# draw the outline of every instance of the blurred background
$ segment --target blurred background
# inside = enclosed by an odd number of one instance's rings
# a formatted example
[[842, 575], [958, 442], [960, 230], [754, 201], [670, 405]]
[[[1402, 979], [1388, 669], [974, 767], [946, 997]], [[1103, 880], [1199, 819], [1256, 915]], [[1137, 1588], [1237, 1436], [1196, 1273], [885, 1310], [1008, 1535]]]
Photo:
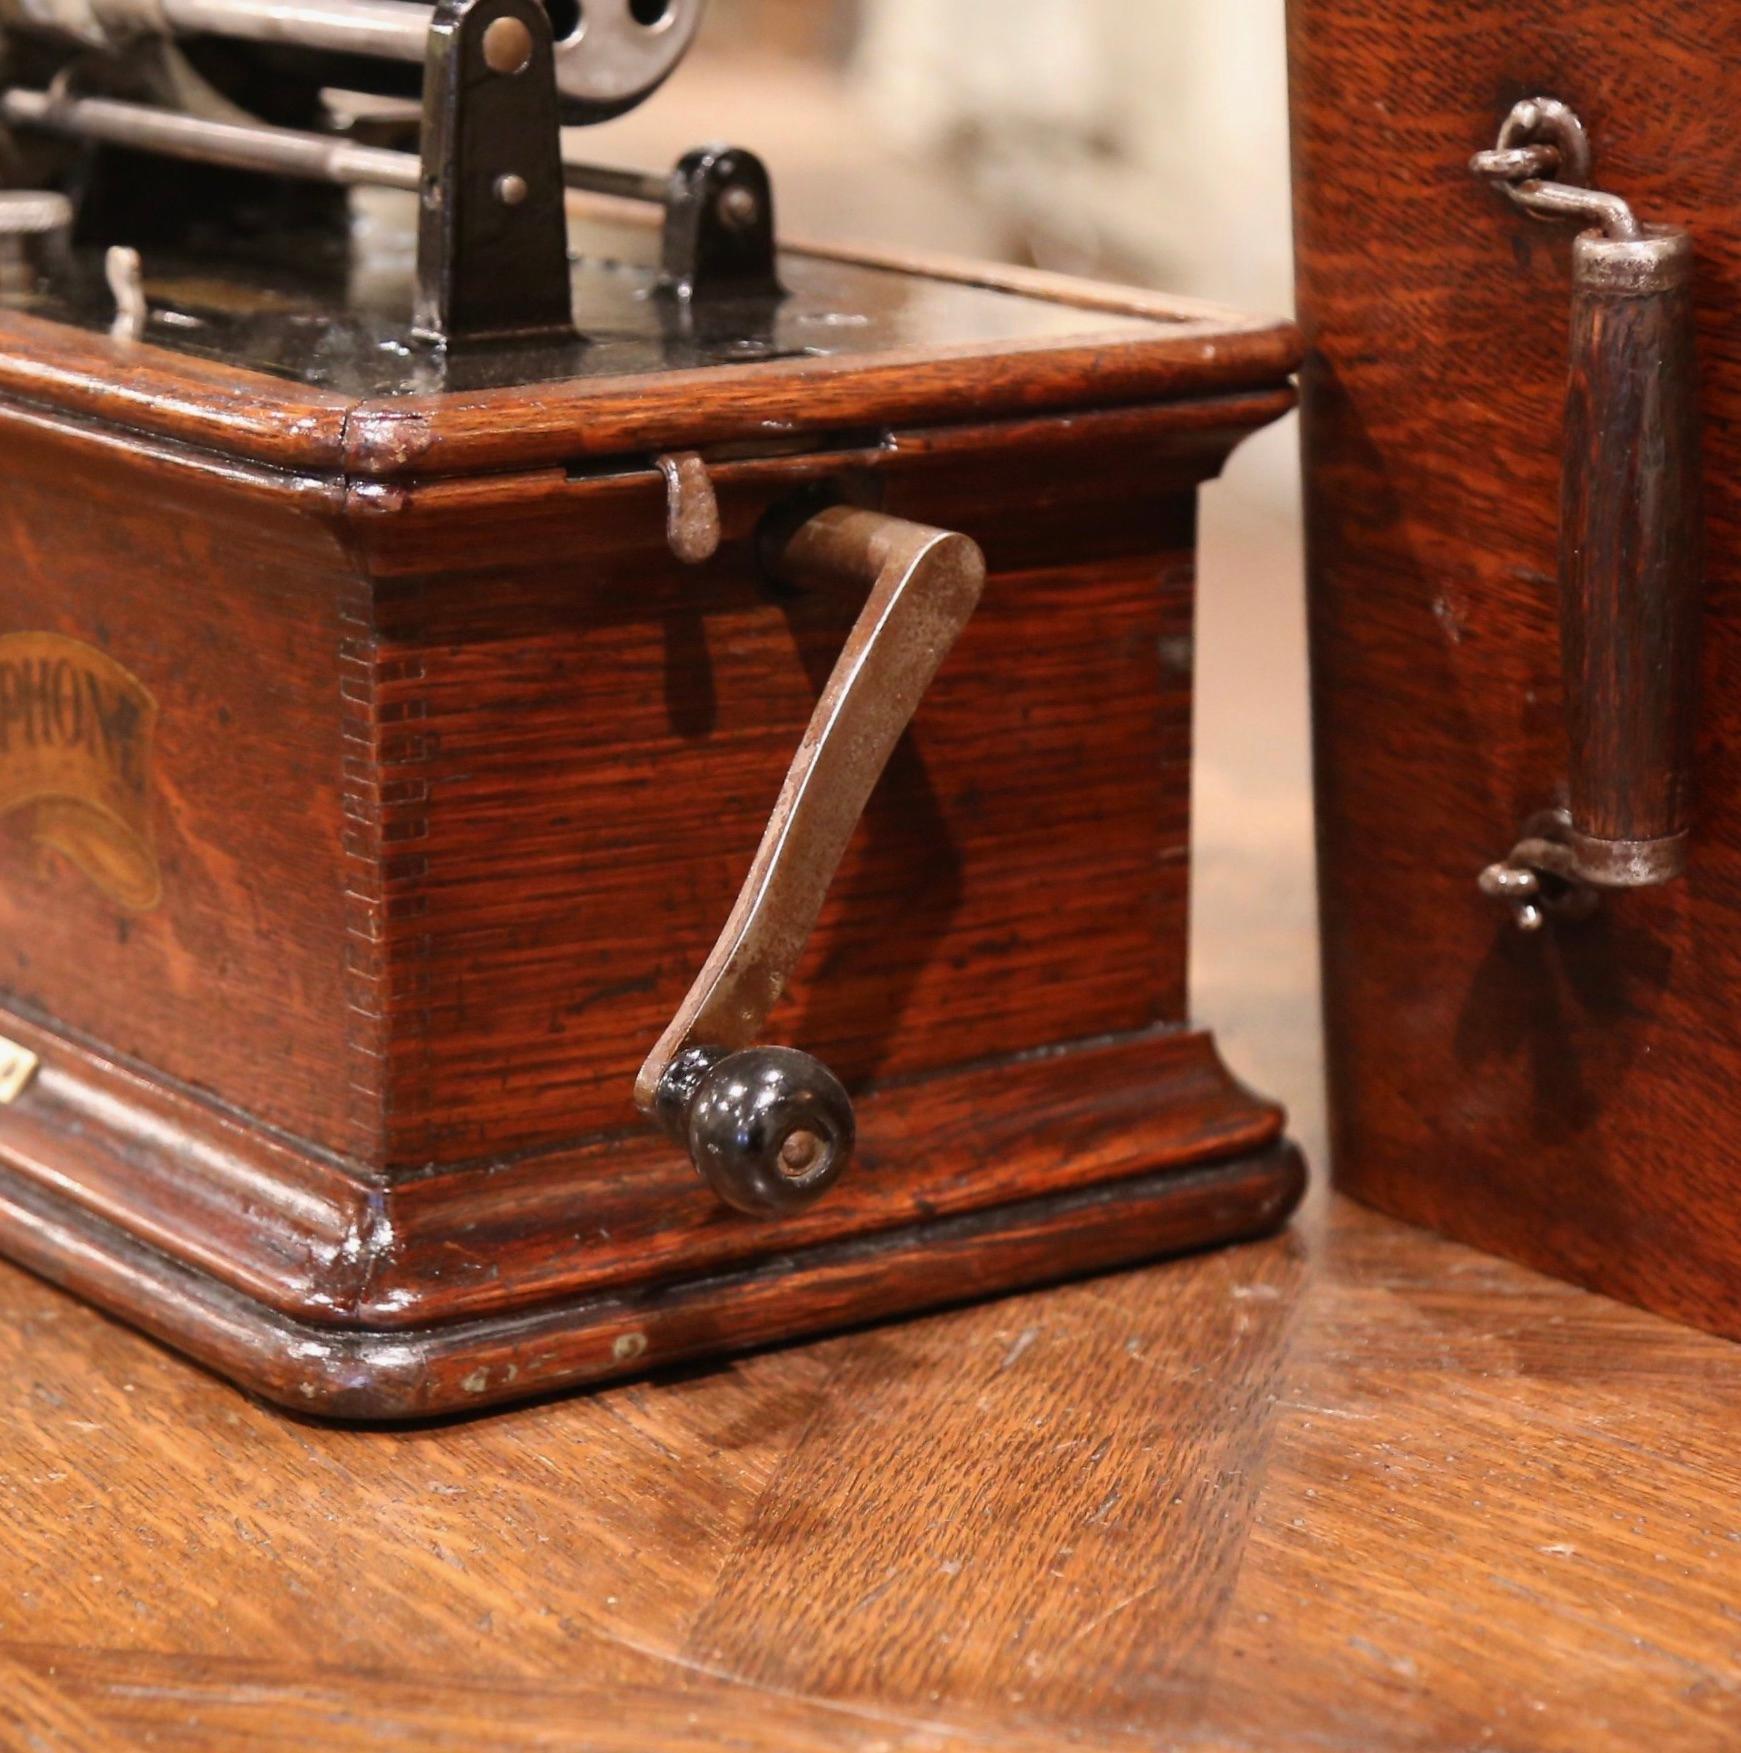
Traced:
[[[661, 166], [702, 140], [740, 141], [771, 162], [785, 236], [990, 258], [1163, 289], [1267, 315], [1292, 311], [1291, 248], [1282, 0], [713, 0], [696, 51], [651, 103], [583, 141], [588, 156], [629, 165]], [[1248, 442], [1204, 498], [1198, 668], [1193, 1004], [1243, 1076], [1293, 1108], [1296, 1135], [1322, 1163], [1309, 768], [1295, 426], [1292, 419]]]

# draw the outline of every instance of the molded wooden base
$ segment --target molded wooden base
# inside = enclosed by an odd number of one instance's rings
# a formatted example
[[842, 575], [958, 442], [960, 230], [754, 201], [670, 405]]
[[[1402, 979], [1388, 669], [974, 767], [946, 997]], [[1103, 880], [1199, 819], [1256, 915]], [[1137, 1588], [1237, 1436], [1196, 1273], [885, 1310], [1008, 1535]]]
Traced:
[[1281, 1139], [1283, 1116], [1228, 1075], [1207, 1034], [1166, 1030], [939, 1073], [861, 1094], [859, 1162], [826, 1201], [794, 1218], [761, 1223], [724, 1210], [667, 1141], [643, 1130], [433, 1173], [390, 1176], [323, 1154], [14, 1013], [0, 1027], [41, 1059], [36, 1078], [0, 1116], [0, 1250], [278, 1403], [337, 1418], [407, 1418], [457, 1411], [1262, 1234], [1284, 1222], [1304, 1184], [1297, 1153]]
[[0, 1249], [16, 1261], [165, 1341], [250, 1390], [289, 1408], [334, 1419], [401, 1420], [466, 1411], [671, 1364], [1007, 1292], [1268, 1233], [1286, 1221], [1304, 1187], [1298, 1150], [1283, 1142], [1249, 1157], [1021, 1203], [775, 1258], [748, 1270], [588, 1298], [519, 1316], [473, 1320], [413, 1331], [324, 1328], [291, 1320], [9, 1173], [0, 1170]]

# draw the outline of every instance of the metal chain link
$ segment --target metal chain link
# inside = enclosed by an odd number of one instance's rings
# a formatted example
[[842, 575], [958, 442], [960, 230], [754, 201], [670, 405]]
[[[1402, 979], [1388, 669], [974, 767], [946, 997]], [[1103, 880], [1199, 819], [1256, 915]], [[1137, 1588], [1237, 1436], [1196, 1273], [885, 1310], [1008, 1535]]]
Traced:
[[1576, 115], [1561, 101], [1549, 98], [1529, 98], [1515, 105], [1500, 128], [1497, 147], [1475, 154], [1469, 162], [1472, 173], [1496, 186], [1527, 214], [1544, 221], [1573, 220], [1597, 226], [1614, 241], [1638, 240], [1643, 230], [1624, 198], [1588, 187], [1592, 159], [1587, 136]]

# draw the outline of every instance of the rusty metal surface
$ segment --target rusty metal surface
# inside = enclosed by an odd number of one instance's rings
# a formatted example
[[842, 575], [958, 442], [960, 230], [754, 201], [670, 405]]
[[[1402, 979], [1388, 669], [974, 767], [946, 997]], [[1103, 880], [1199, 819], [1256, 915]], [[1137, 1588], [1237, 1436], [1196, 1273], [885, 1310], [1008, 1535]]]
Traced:
[[705, 462], [697, 452], [661, 455], [655, 460], [667, 487], [667, 540], [673, 556], [686, 565], [699, 565], [713, 557], [721, 543], [721, 523], [718, 502]]
[[[984, 557], [969, 538], [854, 507], [824, 509], [773, 545], [768, 564], [777, 578], [799, 589], [865, 589], [868, 598], [810, 720], [728, 923], [685, 1000], [641, 1069], [634, 1092], [637, 1106], [687, 1142], [703, 1173], [729, 1201], [747, 1210], [783, 1209], [816, 1196], [837, 1178], [851, 1149], [850, 1106], [827, 1068], [787, 1049], [763, 1050], [753, 1066], [749, 1056], [810, 936], [831, 882], [876, 782], [935, 674], [977, 605], [985, 577]], [[698, 1135], [691, 1124], [709, 1116], [709, 1129]]]
[[[1597, 225], [1616, 241], [1639, 237], [1639, 225], [1623, 198], [1588, 187], [1592, 169], [1592, 149], [1582, 124], [1567, 104], [1549, 97], [1532, 97], [1515, 105], [1501, 126], [1496, 148], [1475, 155], [1470, 162], [1472, 173], [1493, 182], [1518, 208], [1543, 221], [1571, 219]], [[1558, 174], [1551, 181], [1546, 174], [1551, 169]]]
[[753, 1045], [809, 937], [830, 883], [876, 781], [941, 663], [975, 609], [984, 581], [984, 558], [969, 538], [856, 508], [832, 507], [805, 522], [773, 558], [777, 576], [799, 588], [866, 588], [868, 599], [812, 715], [749, 873], [719, 941], [637, 1079], [636, 1103], [650, 1112], [665, 1068], [681, 1049], [699, 1042], [731, 1049]]

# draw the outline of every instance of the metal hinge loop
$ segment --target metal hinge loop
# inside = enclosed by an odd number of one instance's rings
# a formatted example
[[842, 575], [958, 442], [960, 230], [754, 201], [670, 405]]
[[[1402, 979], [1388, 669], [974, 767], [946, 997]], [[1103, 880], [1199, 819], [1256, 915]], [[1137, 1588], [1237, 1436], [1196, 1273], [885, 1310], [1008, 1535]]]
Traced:
[[1527, 214], [1544, 221], [1576, 220], [1595, 225], [1614, 241], [1633, 241], [1644, 235], [1640, 224], [1624, 198], [1588, 187], [1593, 157], [1585, 129], [1568, 106], [1553, 98], [1535, 97], [1516, 104], [1501, 125], [1496, 148], [1475, 154], [1470, 163], [1471, 172], [1493, 183]]

